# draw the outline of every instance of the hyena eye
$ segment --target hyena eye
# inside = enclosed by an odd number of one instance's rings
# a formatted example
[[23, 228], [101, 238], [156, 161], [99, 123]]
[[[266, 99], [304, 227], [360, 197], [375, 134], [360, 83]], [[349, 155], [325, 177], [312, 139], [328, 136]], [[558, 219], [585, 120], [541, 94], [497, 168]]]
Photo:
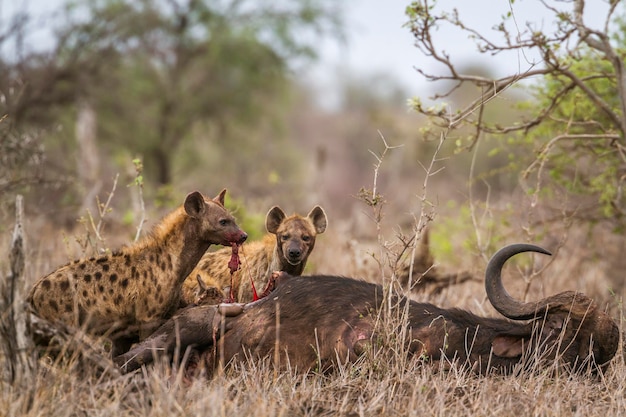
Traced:
[[282, 235], [281, 234], [281, 239], [284, 240], [288, 240], [290, 237], [290, 235], [286, 234]]
[[310, 241], [311, 237], [307, 235], [303, 235], [305, 236], [302, 236], [302, 241], [306, 242]]
[[221, 219], [219, 222], [219, 223], [221, 226], [225, 226], [229, 224], [229, 220], [225, 219]]

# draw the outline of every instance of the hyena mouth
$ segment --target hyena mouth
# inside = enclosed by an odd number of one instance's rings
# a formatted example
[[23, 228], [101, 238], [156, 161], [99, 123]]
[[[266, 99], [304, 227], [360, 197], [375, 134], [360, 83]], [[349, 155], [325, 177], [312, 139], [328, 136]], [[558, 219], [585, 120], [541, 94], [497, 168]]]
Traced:
[[302, 260], [299, 260], [295, 261], [291, 260], [288, 258], [286, 258], [287, 261], [290, 265], [295, 266], [296, 266], [302, 263]]

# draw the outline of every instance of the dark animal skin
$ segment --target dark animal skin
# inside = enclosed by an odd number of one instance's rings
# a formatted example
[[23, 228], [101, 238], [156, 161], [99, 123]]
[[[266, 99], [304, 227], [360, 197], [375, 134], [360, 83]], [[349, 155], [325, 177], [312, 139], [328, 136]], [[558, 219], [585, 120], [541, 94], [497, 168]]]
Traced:
[[[339, 362], [353, 361], [380, 341], [375, 326], [376, 315], [382, 311], [383, 290], [381, 286], [343, 277], [331, 276], [292, 277], [284, 273], [274, 274], [275, 288], [267, 297], [247, 305], [196, 306], [183, 310], [143, 342], [130, 351], [113, 359], [127, 372], [153, 361], [154, 349], [172, 356], [176, 348], [185, 349], [191, 346], [201, 352], [210, 368], [232, 361], [268, 357], [275, 359], [274, 351], [278, 334], [281, 364], [288, 357], [290, 366], [299, 370], [330, 370]], [[478, 373], [511, 371], [521, 362], [527, 363], [539, 357], [541, 366], [551, 364], [557, 359], [561, 365], [574, 370], [605, 368], [614, 356], [618, 345], [619, 331], [615, 321], [605, 313], [589, 298], [582, 294], [568, 291], [532, 303], [522, 303], [512, 298], [501, 285], [501, 271], [503, 264], [515, 254], [529, 251], [550, 254], [542, 248], [526, 244], [517, 244], [503, 248], [493, 256], [486, 269], [486, 289], [489, 300], [500, 313], [513, 320], [531, 320], [522, 322], [499, 318], [484, 318], [460, 309], [443, 309], [428, 303], [420, 303], [402, 298], [394, 300], [397, 308], [404, 308], [408, 302], [407, 345], [409, 354], [432, 361], [446, 360], [469, 366]], [[277, 329], [277, 311], [281, 312]]]

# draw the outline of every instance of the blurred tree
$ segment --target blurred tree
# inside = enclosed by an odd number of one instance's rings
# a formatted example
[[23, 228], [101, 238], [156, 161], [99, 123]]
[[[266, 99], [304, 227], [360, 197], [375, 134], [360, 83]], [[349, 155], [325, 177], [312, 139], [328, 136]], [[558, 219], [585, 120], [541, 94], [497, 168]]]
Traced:
[[[510, 11], [494, 29], [496, 40], [485, 30], [472, 28], [465, 24], [457, 11], [441, 11], [436, 1], [413, 1], [407, 9], [408, 25], [416, 40], [416, 45], [424, 54], [444, 66], [441, 73], [433, 74], [421, 69], [417, 69], [427, 80], [453, 82], [453, 87], [434, 96], [435, 101], [448, 97], [460, 86], [471, 85], [480, 88], [480, 94], [457, 111], [452, 111], [441, 103], [427, 108], [419, 98], [412, 101], [415, 110], [430, 117], [448, 131], [466, 127], [471, 129], [467, 142], [461, 145], [471, 148], [481, 136], [494, 135], [507, 138], [506, 142], [525, 150], [512, 158], [510, 166], [521, 173], [522, 186], [533, 198], [556, 203], [558, 210], [588, 220], [609, 220], [622, 227], [626, 212], [626, 196], [623, 192], [626, 176], [626, 71], [624, 67], [626, 45], [623, 2], [610, 1], [603, 5], [606, 14], [602, 31], [593, 28], [584, 23], [586, 0], [575, 0], [554, 5], [538, 1], [555, 17], [552, 32], [530, 21], [522, 27], [515, 19], [515, 4], [510, 2]], [[514, 52], [529, 58], [535, 51], [541, 63], [529, 62], [529, 69], [499, 78], [471, 75], [458, 70], [458, 65], [436, 43], [436, 33], [447, 25], [462, 31], [475, 41], [480, 53], [492, 55]], [[534, 98], [523, 105], [530, 117], [509, 123], [501, 120], [491, 121], [485, 117], [485, 108], [491, 104], [508, 88], [530, 79], [539, 80], [535, 87], [529, 89]], [[579, 198], [570, 198], [575, 192]]]
[[[11, 129], [8, 122], [4, 118], [0, 120], [0, 196], [10, 195], [9, 201], [18, 192], [29, 186], [44, 182], [46, 177], [43, 172], [44, 160], [40, 138], [25, 134], [19, 134], [15, 129]], [[6, 201], [0, 201], [0, 203], [6, 203]]]
[[[98, 113], [113, 123], [103, 124], [100, 133], [102, 143], [125, 146], [129, 151], [143, 156], [148, 178], [153, 178], [163, 185], [172, 181], [172, 157], [183, 140], [187, 139], [199, 122], [214, 121], [213, 126], [223, 130], [227, 121], [235, 119], [242, 125], [253, 124], [266, 115], [264, 107], [289, 85], [288, 59], [305, 55], [312, 56], [314, 52], [300, 33], [311, 29], [322, 31], [335, 18], [316, 2], [304, 1], [267, 5], [260, 2], [231, 1], [221, 2], [205, 2], [192, 0], [185, 2], [144, 0], [140, 2], [104, 0], [90, 3], [89, 13], [92, 17], [83, 30], [90, 33], [94, 24], [113, 27], [111, 41], [125, 58], [108, 74], [118, 86], [99, 91]], [[82, 36], [79, 30], [74, 36]]]
[[91, 68], [82, 60], [83, 55], [78, 52], [61, 58], [60, 53], [65, 39], [58, 39], [58, 45], [45, 52], [34, 50], [25, 40], [34, 26], [31, 17], [24, 13], [17, 13], [7, 21], [0, 21], [0, 72], [2, 76], [0, 80], [0, 204], [11, 203], [16, 192], [28, 194], [29, 190], [38, 189], [39, 198], [45, 200], [44, 190], [48, 187], [54, 190], [67, 183], [67, 159], [55, 157], [55, 150], [64, 146], [50, 146], [45, 133], [61, 115], [60, 110], [72, 105], [80, 86], [78, 74], [82, 71], [93, 74], [97, 72], [97, 68]]
[[[241, 125], [252, 125], [267, 116], [268, 102], [277, 100], [290, 84], [290, 62], [314, 56], [314, 45], [319, 36], [329, 32], [338, 33], [339, 17], [337, 6], [327, 0], [305, 0], [272, 2], [229, 0], [220, 1], [196, 0], [78, 0], [67, 2], [62, 22], [55, 32], [55, 46], [48, 52], [19, 54], [18, 60], [2, 60], [4, 78], [0, 93], [15, 99], [1, 103], [3, 113], [14, 123], [28, 125], [67, 122], [68, 118], [52, 111], [60, 107], [75, 120], [86, 102], [97, 114], [97, 143], [114, 153], [122, 149], [129, 155], [143, 157], [147, 179], [164, 185], [172, 182], [172, 162], [183, 142], [189, 139], [194, 129], [207, 124], [220, 131], [235, 120]], [[21, 87], [21, 94], [14, 94], [16, 84]], [[238, 145], [245, 149], [245, 141]]]

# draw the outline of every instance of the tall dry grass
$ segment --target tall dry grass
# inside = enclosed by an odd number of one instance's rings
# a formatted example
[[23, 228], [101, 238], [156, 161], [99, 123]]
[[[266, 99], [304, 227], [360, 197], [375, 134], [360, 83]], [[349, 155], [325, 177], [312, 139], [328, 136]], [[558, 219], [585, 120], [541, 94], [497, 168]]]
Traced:
[[[231, 416], [308, 416], [329, 415], [361, 416], [378, 415], [418, 416], [482, 415], [593, 416], [621, 415], [626, 408], [626, 366], [621, 349], [607, 371], [600, 375], [555, 373], [553, 369], [533, 369], [509, 376], [477, 376], [463, 369], [440, 369], [437, 364], [431, 366], [416, 360], [407, 360], [402, 347], [394, 345], [393, 334], [387, 334], [388, 344], [378, 354], [363, 358], [358, 363], [346, 365], [327, 375], [312, 373], [304, 375], [293, 371], [276, 372], [268, 363], [249, 363], [239, 364], [210, 379], [187, 381], [174, 369], [161, 363], [132, 375], [122, 375], [112, 370], [105, 370], [94, 364], [103, 359], [92, 360], [83, 356], [71, 356], [61, 362], [53, 363], [45, 357], [40, 359], [36, 374], [11, 386], [4, 377], [1, 383], [0, 416]], [[530, 299], [565, 289], [581, 289], [579, 276], [592, 277], [595, 273], [567, 259], [563, 251], [536, 285], [531, 286]], [[462, 306], [480, 314], [497, 316], [486, 301], [481, 284], [467, 283], [447, 290], [429, 301], [446, 306]], [[336, 240], [331, 233], [320, 240], [317, 255], [335, 265], [358, 265], [359, 248], [344, 250], [346, 243]], [[515, 267], [506, 271], [507, 287], [513, 287]], [[321, 260], [314, 262], [316, 270], [322, 271], [329, 266]], [[348, 268], [346, 275], [369, 270], [362, 266], [352, 271]], [[372, 265], [368, 279], [374, 279], [376, 266]], [[523, 288], [510, 291], [518, 296]], [[424, 302], [425, 295], [415, 296]], [[625, 329], [621, 318], [620, 328]]]
[[42, 360], [37, 374], [29, 381], [22, 381], [20, 391], [3, 382], [0, 404], [3, 416], [200, 416], [369, 416], [373, 415], [398, 416], [489, 416], [493, 415], [582, 416], [622, 415], [625, 405], [626, 372], [623, 355], [619, 354], [606, 373], [600, 375], [559, 373], [554, 368], [526, 370], [510, 376], [477, 376], [464, 369], [445, 369], [416, 360], [408, 360], [402, 349], [392, 342], [375, 355], [363, 357], [358, 363], [346, 365], [327, 375], [314, 373], [304, 374], [288, 370], [277, 373], [267, 362], [237, 364], [211, 379], [184, 380], [174, 368], [160, 363], [132, 375], [122, 375], [112, 372], [85, 369], [83, 359], [75, 357], [54, 365]]
[[[596, 375], [585, 373], [573, 375], [553, 367], [524, 369], [507, 376], [497, 375], [477, 376], [466, 369], [425, 362], [419, 358], [409, 359], [395, 332], [394, 323], [388, 323], [382, 330], [382, 342], [376, 351], [362, 357], [357, 363], [341, 366], [329, 374], [303, 373], [288, 369], [278, 372], [266, 361], [235, 364], [211, 378], [185, 379], [175, 366], [160, 362], [131, 375], [122, 375], [99, 350], [76, 350], [53, 361], [48, 355], [41, 355], [34, 374], [23, 374], [20, 380], [10, 383], [5, 373], [0, 380], [0, 415], [13, 416], [315, 416], [518, 416], [618, 416], [626, 410], [626, 365], [622, 346], [606, 372]], [[588, 254], [590, 239], [606, 246], [606, 254], [616, 245], [606, 245], [604, 234], [590, 236], [586, 230], [568, 227], [568, 240], [551, 241], [560, 249], [552, 262], [539, 256], [521, 255], [522, 260], [508, 264], [505, 273], [505, 286], [518, 298], [535, 299], [566, 290], [579, 290], [593, 296], [608, 309], [624, 330], [622, 293], [608, 290], [615, 286], [610, 277], [611, 264]], [[394, 280], [393, 265], [411, 260], [413, 244], [427, 224], [437, 233], [437, 222], [433, 222], [427, 203], [411, 230], [415, 238], [397, 238], [398, 232], [384, 228], [373, 182], [365, 207], [375, 232], [370, 242], [355, 239], [341, 227], [341, 221], [330, 219], [335, 228], [319, 237], [308, 271], [354, 276], [388, 285]], [[448, 288], [436, 295], [412, 294], [414, 298], [447, 307], [466, 308], [480, 315], [498, 316], [486, 299], [482, 281], [485, 259], [482, 252], [456, 250], [454, 262], [438, 265], [450, 269], [468, 266], [479, 279]], [[65, 237], [39, 226], [31, 229], [26, 277], [30, 282], [73, 256], [81, 256], [87, 246], [79, 244], [93, 238], [85, 235]], [[0, 244], [0, 273], [5, 274], [8, 243], [5, 238]], [[125, 240], [123, 236], [114, 235], [108, 241]], [[455, 238], [461, 240], [463, 231], [458, 229]], [[3, 356], [0, 361], [4, 371], [7, 358]], [[417, 198], [424, 204], [427, 200], [425, 194]], [[134, 229], [123, 234], [132, 237]], [[484, 233], [480, 229], [469, 233]]]

